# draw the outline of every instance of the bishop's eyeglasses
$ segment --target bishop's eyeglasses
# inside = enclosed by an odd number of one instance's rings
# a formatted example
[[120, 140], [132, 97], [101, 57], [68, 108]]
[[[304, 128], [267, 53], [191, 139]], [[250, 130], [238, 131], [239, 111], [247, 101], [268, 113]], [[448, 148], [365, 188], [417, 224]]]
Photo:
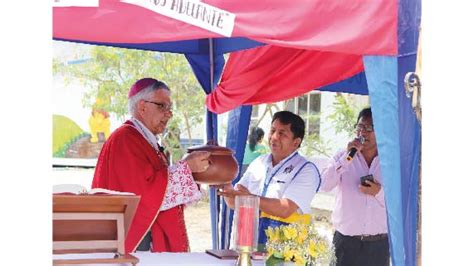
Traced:
[[170, 104], [159, 102], [150, 101], [144, 100], [144, 102], [149, 103], [151, 103], [157, 106], [159, 111], [164, 112], [168, 112], [172, 111], [172, 104]]

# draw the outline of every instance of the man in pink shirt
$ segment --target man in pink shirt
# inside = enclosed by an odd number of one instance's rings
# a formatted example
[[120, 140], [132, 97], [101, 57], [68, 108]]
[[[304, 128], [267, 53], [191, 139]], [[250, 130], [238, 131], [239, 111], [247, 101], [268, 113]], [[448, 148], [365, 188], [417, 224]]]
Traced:
[[335, 246], [336, 257], [338, 266], [372, 266], [389, 265], [389, 246], [387, 232], [387, 222], [383, 188], [383, 182], [380, 167], [371, 110], [369, 107], [359, 113], [358, 120], [355, 126], [356, 137], [348, 143], [347, 149], [336, 154], [330, 161], [327, 167], [323, 169], [321, 191], [334, 191], [336, 198], [335, 206], [332, 216], [332, 220], [335, 231], [333, 242]]

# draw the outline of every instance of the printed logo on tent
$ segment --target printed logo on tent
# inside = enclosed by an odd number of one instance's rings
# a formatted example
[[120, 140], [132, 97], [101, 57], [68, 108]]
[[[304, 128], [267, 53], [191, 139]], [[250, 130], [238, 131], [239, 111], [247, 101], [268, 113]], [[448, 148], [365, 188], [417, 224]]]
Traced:
[[235, 14], [229, 12], [196, 0], [152, 0], [154, 1], [146, 0], [122, 0], [121, 2], [127, 3], [139, 6], [150, 10], [165, 16], [190, 24], [225, 36], [230, 37], [234, 28]]

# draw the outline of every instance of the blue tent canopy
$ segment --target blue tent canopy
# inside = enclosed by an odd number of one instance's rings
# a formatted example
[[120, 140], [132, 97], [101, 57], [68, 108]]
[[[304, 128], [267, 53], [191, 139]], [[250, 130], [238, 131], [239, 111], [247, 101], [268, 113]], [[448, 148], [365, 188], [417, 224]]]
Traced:
[[[367, 55], [363, 57], [365, 71], [345, 80], [318, 89], [335, 92], [345, 92], [370, 95], [374, 122], [377, 128], [376, 135], [383, 176], [385, 181], [384, 188], [388, 218], [392, 265], [416, 265], [416, 248], [418, 216], [418, 191], [421, 135], [420, 126], [410, 105], [410, 99], [406, 98], [403, 80], [406, 73], [415, 70], [419, 28], [421, 17], [421, 1], [398, 0], [398, 55], [390, 56]], [[204, 91], [209, 94], [220, 78], [225, 63], [223, 54], [231, 52], [256, 47], [266, 44], [242, 37], [216, 38], [154, 43], [120, 43], [90, 42], [74, 39], [54, 38], [60, 40], [127, 48], [176, 53], [181, 53], [185, 55]], [[227, 146], [235, 150], [238, 162], [242, 163], [252, 106], [240, 106], [230, 112], [227, 135]], [[211, 190], [211, 208], [213, 243], [213, 248], [223, 248], [226, 244], [225, 229], [230, 223], [225, 204]], [[207, 111], [207, 140], [217, 139], [217, 115]], [[220, 229], [216, 218], [221, 212]]]

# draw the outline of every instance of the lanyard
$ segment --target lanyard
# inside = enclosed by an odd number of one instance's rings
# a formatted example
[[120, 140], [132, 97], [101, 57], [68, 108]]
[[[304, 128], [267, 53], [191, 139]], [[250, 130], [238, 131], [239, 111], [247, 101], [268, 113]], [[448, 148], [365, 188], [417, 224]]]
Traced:
[[298, 152], [294, 152], [296, 153], [291, 156], [291, 157], [285, 160], [275, 172], [269, 177], [268, 176], [268, 167], [267, 170], [266, 176], [265, 180], [263, 190], [261, 194], [261, 196], [265, 196], [267, 192], [269, 184], [270, 184], [273, 178], [287, 162], [294, 158], [297, 154], [298, 156]]

